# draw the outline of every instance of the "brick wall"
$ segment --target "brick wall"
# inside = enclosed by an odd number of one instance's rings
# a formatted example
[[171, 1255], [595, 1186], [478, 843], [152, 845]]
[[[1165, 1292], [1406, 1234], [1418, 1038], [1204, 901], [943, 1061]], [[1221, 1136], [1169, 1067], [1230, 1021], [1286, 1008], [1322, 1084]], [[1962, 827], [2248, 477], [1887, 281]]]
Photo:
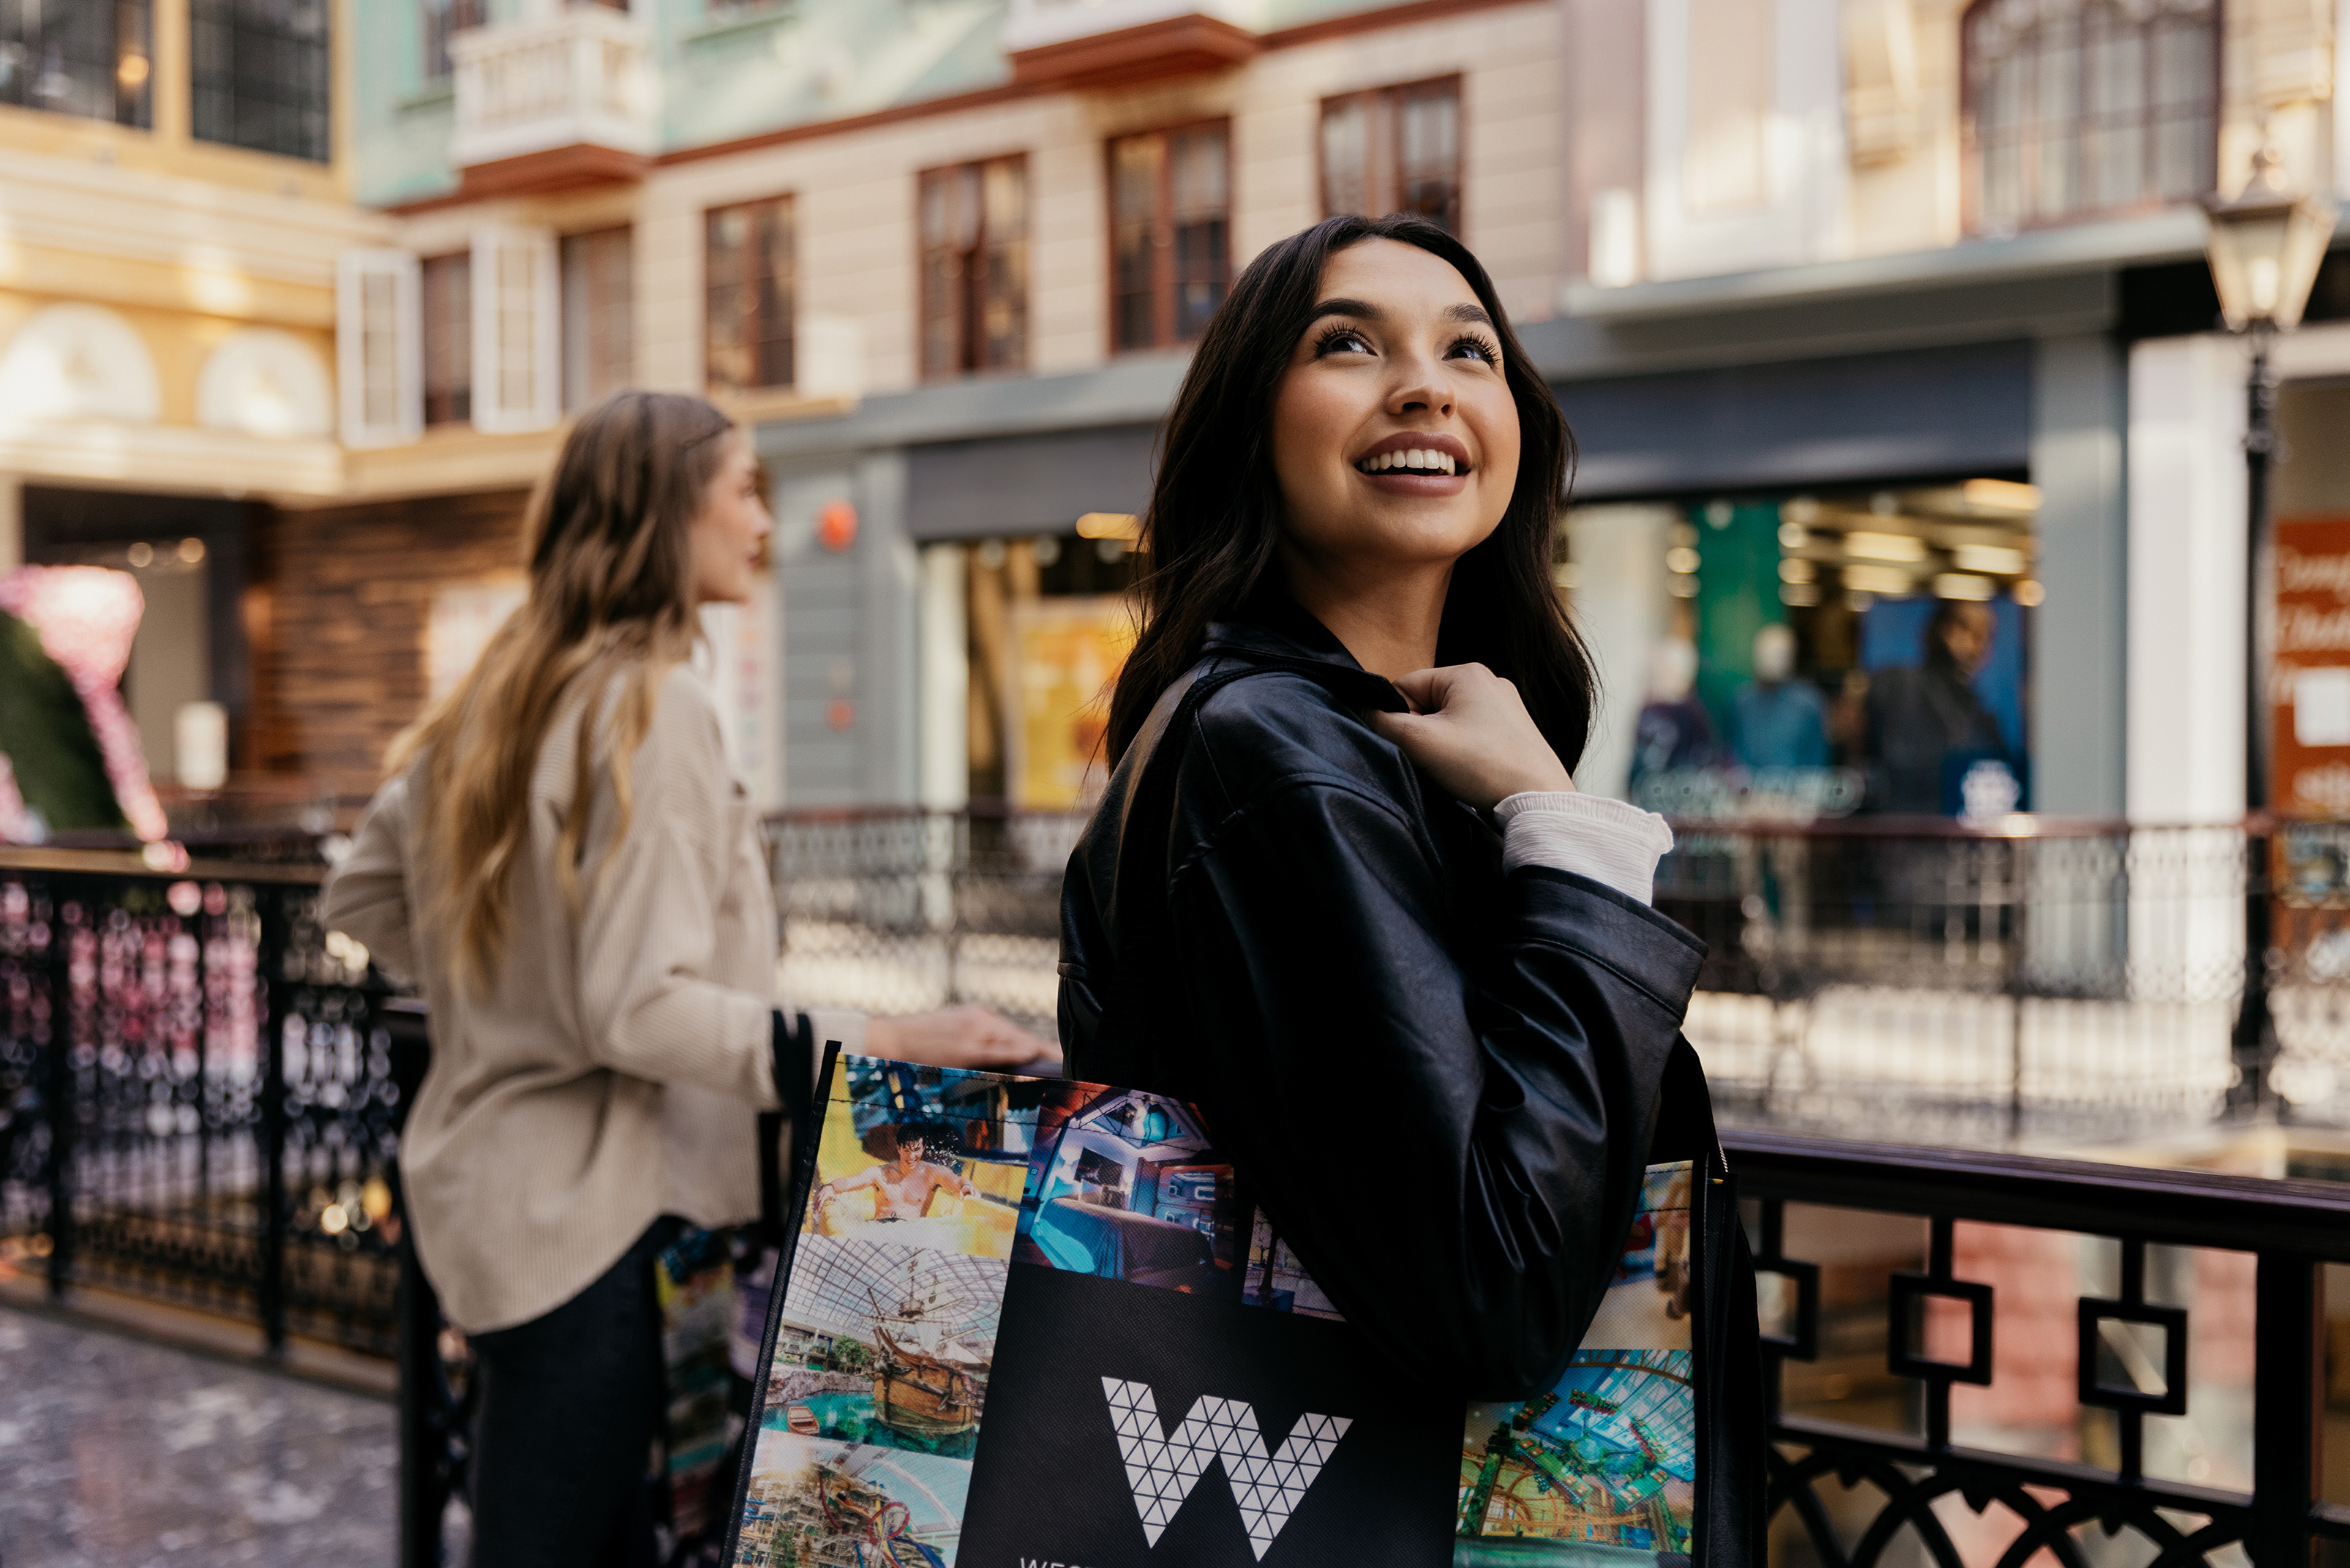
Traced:
[[256, 573], [244, 607], [256, 680], [249, 754], [266, 771], [304, 774], [337, 794], [363, 796], [375, 788], [386, 744], [421, 711], [427, 696], [424, 635], [434, 595], [447, 587], [519, 572], [525, 491], [502, 491], [272, 514], [262, 530]]

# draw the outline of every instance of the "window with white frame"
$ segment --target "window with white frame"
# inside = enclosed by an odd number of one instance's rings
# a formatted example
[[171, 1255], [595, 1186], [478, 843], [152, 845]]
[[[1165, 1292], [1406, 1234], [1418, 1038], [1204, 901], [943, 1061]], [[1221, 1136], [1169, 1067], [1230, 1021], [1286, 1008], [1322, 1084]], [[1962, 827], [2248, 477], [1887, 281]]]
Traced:
[[2220, 18], [2215, 0], [1976, 0], [1963, 22], [1969, 192], [1972, 227], [1995, 233], [2180, 202], [2208, 192], [2215, 182]]
[[342, 442], [353, 449], [393, 445], [414, 441], [421, 433], [420, 267], [416, 256], [403, 250], [369, 248], [346, 251], [338, 259], [337, 348]]

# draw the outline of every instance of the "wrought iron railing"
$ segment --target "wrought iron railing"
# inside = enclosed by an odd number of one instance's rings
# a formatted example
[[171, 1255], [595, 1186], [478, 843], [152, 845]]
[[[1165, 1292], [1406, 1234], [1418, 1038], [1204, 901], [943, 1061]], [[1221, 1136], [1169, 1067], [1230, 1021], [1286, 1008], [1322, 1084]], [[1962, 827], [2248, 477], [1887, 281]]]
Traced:
[[323, 868], [306, 840], [241, 846], [237, 861], [190, 860], [180, 845], [142, 853], [67, 849], [0, 849], [0, 1273], [59, 1296], [103, 1288], [255, 1322], [273, 1354], [296, 1334], [379, 1355], [395, 1348], [398, 1214], [392, 1158], [405, 1100], [383, 985], [372, 979], [365, 953], [319, 925], [316, 906]]
[[[2329, 1389], [2350, 1413], [2350, 1355], [2329, 1378], [2326, 1346], [2350, 1351], [2350, 1299], [2324, 1300], [2324, 1266], [2350, 1253], [2350, 1197], [2334, 1186], [1916, 1148], [1857, 1147], [1807, 1137], [1804, 1127], [1846, 1106], [1845, 1127], [1991, 1140], [2055, 1125], [2054, 1112], [2138, 1096], [2129, 1124], [2199, 1136], [2169, 1158], [2224, 1158], [2232, 1045], [2247, 861], [2238, 831], [2035, 826], [1981, 831], [1885, 824], [1813, 828], [1690, 826], [1659, 881], [1659, 905], [1712, 944], [1692, 1027], [1733, 1121], [1731, 1146], [1771, 1295], [1774, 1405], [1773, 1561], [1785, 1566], [2022, 1564], [2043, 1549], [2066, 1568], [2207, 1560], [2308, 1563], [2307, 1542], [2349, 1538], [2350, 1429], [2336, 1446], [2338, 1479], [2323, 1485]], [[317, 851], [295, 840], [237, 846], [237, 861], [0, 851], [0, 1268], [60, 1291], [122, 1289], [249, 1317], [276, 1346], [304, 1334], [401, 1358], [403, 1562], [437, 1562], [463, 1474], [463, 1359], [413, 1267], [402, 1276], [394, 1138], [423, 1064], [422, 1021], [367, 972], [363, 955], [317, 926]], [[898, 813], [785, 817], [770, 824], [784, 940], [778, 979], [792, 1000], [905, 1011], [975, 1000], [1050, 1030], [1057, 888], [1076, 819]], [[2322, 1075], [2350, 1054], [2350, 919], [2328, 829], [2309, 829], [2271, 874], [2279, 1046], [2253, 1067], [2272, 1109], [2306, 1122], [2332, 1113]]]
[[2016, 1568], [2046, 1556], [2065, 1568], [2239, 1563], [2309, 1568], [2315, 1545], [2350, 1542], [2342, 1453], [2328, 1464], [2329, 1347], [2350, 1324], [2350, 1302], [2326, 1296], [2327, 1265], [2350, 1259], [2350, 1188], [2323, 1183], [1825, 1140], [1751, 1130], [1726, 1138], [1765, 1286], [1766, 1394], [1773, 1439], [1769, 1495], [1772, 1562], [1854, 1568], [1899, 1561], [1944, 1568]]
[[[2249, 854], [2243, 829], [2017, 817], [1977, 826], [1938, 819], [1862, 818], [1816, 822], [1685, 821], [1657, 879], [1656, 907], [1707, 940], [1709, 950], [1687, 1026], [1731, 1120], [1833, 1132], [1889, 1120], [1918, 1141], [2074, 1146], [2199, 1130], [2228, 1116], [2274, 1110], [2304, 1123], [2350, 1124], [2350, 826], [2303, 824], [2277, 828], [2271, 854]], [[792, 1000], [896, 1012], [977, 1001], [1049, 1032], [1054, 1018], [1059, 878], [1081, 817], [871, 811], [793, 815], [770, 821], [783, 922], [782, 992]], [[2233, 1040], [2245, 984], [2245, 911], [2251, 898], [2265, 900], [2272, 948], [2264, 975], [2273, 1033], [2250, 1051]]]

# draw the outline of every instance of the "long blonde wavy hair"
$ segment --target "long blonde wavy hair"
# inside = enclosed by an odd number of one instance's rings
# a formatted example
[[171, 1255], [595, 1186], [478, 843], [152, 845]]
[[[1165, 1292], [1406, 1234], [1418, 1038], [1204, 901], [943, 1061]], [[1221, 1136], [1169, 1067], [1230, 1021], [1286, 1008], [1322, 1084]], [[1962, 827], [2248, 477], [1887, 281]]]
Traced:
[[508, 935], [510, 882], [528, 831], [529, 783], [547, 731], [567, 694], [578, 689], [611, 697], [582, 704], [574, 793], [559, 833], [556, 877], [575, 914], [580, 905], [579, 862], [590, 807], [598, 724], [611, 725], [603, 748], [618, 806], [617, 839], [627, 833], [632, 808], [632, 761], [651, 722], [655, 692], [670, 667], [690, 657], [698, 629], [689, 542], [691, 525], [724, 456], [731, 421], [710, 403], [689, 395], [629, 390], [615, 394], [579, 418], [551, 471], [533, 493], [525, 524], [528, 597], [502, 625], [468, 676], [392, 742], [386, 763], [394, 774], [421, 760], [419, 813], [427, 888], [419, 890], [432, 928], [451, 934], [457, 975], [477, 984], [493, 971]]

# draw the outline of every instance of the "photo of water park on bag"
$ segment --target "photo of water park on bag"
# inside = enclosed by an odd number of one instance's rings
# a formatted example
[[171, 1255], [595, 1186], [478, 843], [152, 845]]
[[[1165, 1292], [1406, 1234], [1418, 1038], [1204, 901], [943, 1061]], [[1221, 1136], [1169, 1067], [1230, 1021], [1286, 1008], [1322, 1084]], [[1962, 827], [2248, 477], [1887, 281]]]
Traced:
[[747, 1484], [733, 1562], [737, 1568], [952, 1568], [960, 1540], [972, 1469], [966, 1461], [883, 1448], [835, 1442], [771, 1430], [762, 1431]]
[[1565, 1374], [1550, 1391], [1525, 1402], [1475, 1402], [1468, 1407], [1462, 1441], [1453, 1568], [1511, 1564], [1591, 1564], [1619, 1554], [1627, 1565], [1688, 1551], [1695, 1501], [1696, 1408], [1690, 1313], [1690, 1164], [1651, 1166], [1613, 1283]]
[[1006, 1265], [998, 1261], [854, 1239], [811, 1236], [801, 1239], [777, 1327], [762, 1419], [762, 1428], [968, 1459], [974, 1450], [1001, 1315]]

